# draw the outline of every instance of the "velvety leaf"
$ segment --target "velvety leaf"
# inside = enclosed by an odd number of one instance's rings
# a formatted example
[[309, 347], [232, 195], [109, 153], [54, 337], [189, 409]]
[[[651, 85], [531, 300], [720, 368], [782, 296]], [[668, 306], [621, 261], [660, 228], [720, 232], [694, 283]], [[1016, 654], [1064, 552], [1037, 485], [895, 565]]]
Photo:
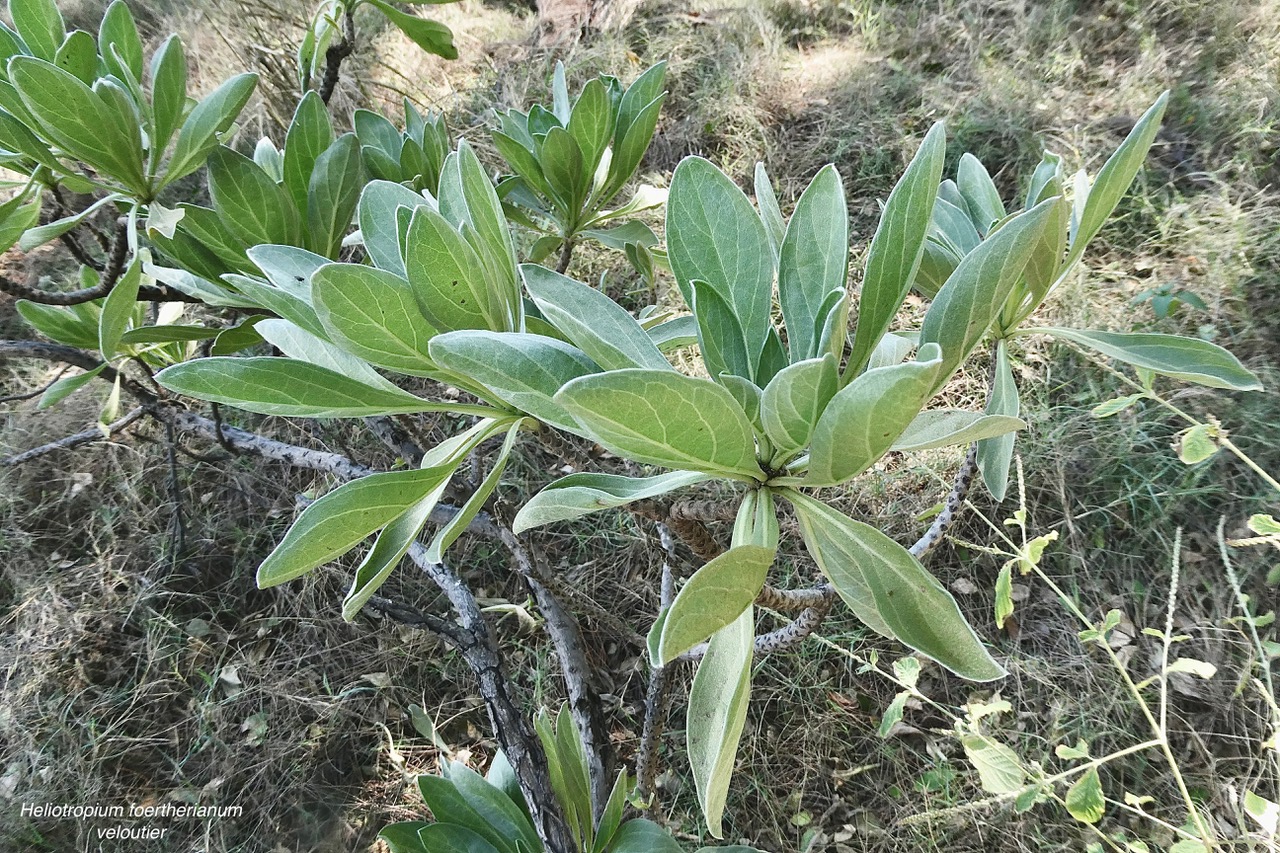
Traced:
[[1203, 340], [1173, 335], [1149, 333], [1118, 333], [1094, 330], [1082, 330], [1055, 328], [1024, 329], [1024, 334], [1041, 333], [1081, 345], [1123, 362], [1192, 383], [1231, 390], [1262, 390], [1262, 386], [1256, 375], [1244, 367], [1234, 355], [1219, 346]]
[[506, 853], [503, 849], [495, 846], [470, 829], [449, 823], [436, 823], [428, 825], [419, 831], [419, 839], [426, 853]]
[[97, 377], [106, 366], [105, 362], [90, 370], [71, 376], [61, 378], [48, 387], [40, 396], [36, 409], [42, 411], [54, 406], [74, 393]]
[[695, 280], [690, 283], [692, 298], [690, 303], [697, 325], [697, 337], [703, 362], [709, 374], [716, 378], [726, 373], [753, 382], [756, 370], [755, 361], [750, 354], [751, 345], [748, 341], [733, 307], [712, 285], [701, 280]]
[[770, 180], [763, 162], [757, 162], [754, 177], [754, 187], [758, 209], [777, 263], [786, 230], [786, 225]]
[[848, 214], [841, 179], [834, 166], [828, 165], [815, 176], [798, 201], [780, 246], [778, 277], [779, 298], [787, 329], [790, 360], [796, 362], [816, 356], [821, 322], [825, 317], [818, 314], [829, 293], [845, 289], [848, 265]]
[[51, 60], [65, 37], [65, 24], [54, 0], [10, 0], [9, 9], [15, 28], [34, 55], [47, 60]]
[[940, 122], [934, 124], [887, 200], [869, 250], [859, 303], [858, 318], [846, 378], [856, 375], [887, 330], [908, 292], [921, 261], [945, 157], [945, 132]]
[[408, 283], [399, 277], [379, 269], [355, 264], [329, 264], [316, 271], [312, 278], [312, 295], [317, 313], [326, 330], [343, 348], [373, 364], [410, 375], [433, 375], [436, 366], [429, 354], [429, 343], [437, 332], [422, 315]]
[[418, 831], [430, 825], [427, 821], [406, 821], [387, 825], [379, 831], [378, 838], [383, 840], [389, 848], [391, 853], [431, 853], [422, 844], [418, 837]]
[[[363, 244], [376, 267], [403, 277], [407, 275], [401, 248], [404, 241], [399, 219], [403, 216], [406, 229], [410, 220], [408, 216], [419, 207], [429, 207], [427, 200], [420, 194], [397, 183], [386, 181], [372, 181], [363, 190], [358, 204], [357, 215]], [[407, 209], [409, 215], [400, 213], [401, 209]]]
[[365, 182], [365, 177], [358, 144], [354, 135], [344, 134], [319, 156], [315, 163], [307, 195], [306, 216], [307, 225], [306, 242], [311, 250], [330, 258], [337, 258], [344, 238], [348, 230]]
[[98, 348], [104, 360], [110, 360], [114, 357], [121, 338], [134, 316], [142, 274], [140, 257], [135, 256], [104, 301], [99, 323], [99, 343]]
[[578, 430], [614, 452], [641, 462], [758, 480], [764, 477], [755, 458], [754, 438], [750, 423], [728, 392], [713, 382], [668, 371], [628, 369], [582, 377], [567, 384], [554, 398], [581, 424]]
[[609, 849], [611, 853], [682, 853], [683, 849], [666, 830], [649, 820], [642, 818], [636, 818], [623, 823]]
[[988, 681], [1004, 677], [1005, 671], [993, 660], [959, 610], [953, 598], [929, 572], [906, 549], [875, 528], [849, 518], [822, 503], [790, 490], [785, 496], [795, 505], [807, 546], [831, 582], [856, 615], [871, 628], [891, 636], [969, 680]]
[[453, 470], [450, 466], [373, 474], [344, 484], [307, 506], [280, 542], [258, 568], [257, 586], [264, 589], [299, 577], [349, 551], [374, 532], [388, 525], [435, 489]]
[[613, 135], [615, 116], [607, 89], [602, 81], [597, 78], [588, 82], [573, 107], [571, 115], [566, 126], [569, 133], [575, 140], [582, 155], [584, 167], [588, 173], [593, 173]]
[[165, 173], [164, 183], [168, 184], [194, 171], [202, 165], [209, 154], [219, 144], [218, 135], [228, 129], [244, 107], [256, 86], [258, 78], [256, 74], [248, 73], [235, 76], [225, 81], [193, 108], [182, 125], [174, 151]]
[[751, 674], [754, 640], [754, 607], [749, 605], [735, 621], [715, 633], [710, 639], [707, 653], [699, 664], [690, 690], [686, 729], [687, 750], [699, 801], [709, 833], [716, 838], [723, 838], [722, 819], [729, 784], [750, 698]]
[[454, 516], [439, 529], [429, 544], [426, 555], [429, 562], [441, 562], [448, 547], [464, 533], [471, 522], [480, 513], [495, 490], [504, 471], [520, 429], [525, 419], [517, 418], [508, 426], [505, 440], [485, 477]]
[[823, 412], [837, 391], [839, 382], [835, 357], [828, 356], [800, 361], [781, 370], [764, 389], [760, 405], [762, 427], [776, 449], [788, 455], [807, 447]]
[[[997, 501], [1002, 501], [1006, 493], [1017, 435], [1010, 433], [998, 436], [985, 437], [978, 443], [977, 463], [988, 491]], [[997, 346], [993, 377], [993, 384], [986, 409], [988, 416], [1016, 418], [1020, 413], [1020, 398], [1013, 376], [1009, 360], [1007, 344], [1002, 340]]]
[[767, 572], [774, 559], [775, 549], [752, 545], [740, 545], [727, 551], [703, 565], [687, 581], [676, 596], [662, 624], [660, 639], [657, 643], [658, 658], [653, 661], [654, 666], [665, 665], [734, 621], [752, 604], [765, 583]]
[[515, 850], [525, 849], [536, 850], [542, 845], [528, 819], [503, 792], [488, 783], [478, 774], [459, 762], [451, 762], [448, 771], [449, 780], [467, 803], [484, 822], [505, 841], [505, 845]]
[[814, 428], [811, 444], [811, 454], [805, 486], [835, 485], [864, 472], [885, 454], [933, 395], [942, 361], [936, 347], [922, 347], [915, 361], [864, 372], [831, 399]]
[[431, 343], [430, 354], [440, 366], [482, 384], [498, 398], [519, 410], [559, 428], [577, 431], [577, 423], [554, 395], [570, 381], [598, 371], [599, 367], [578, 349], [554, 339], [523, 333], [477, 331], [456, 331], [437, 336]]
[[99, 61], [97, 45], [92, 35], [82, 30], [77, 30], [68, 34], [52, 60], [54, 64], [86, 84], [92, 86], [97, 76]]
[[284, 150], [283, 177], [285, 185], [299, 211], [307, 208], [308, 191], [317, 159], [333, 143], [334, 133], [327, 108], [316, 90], [308, 90], [299, 102], [286, 133]]
[[14, 304], [20, 316], [37, 331], [56, 342], [79, 348], [96, 349], [99, 345], [98, 322], [101, 308], [99, 303], [62, 307], [47, 305], [26, 300], [19, 300]]
[[136, 24], [127, 4], [122, 0], [115, 0], [108, 6], [100, 25], [98, 40], [103, 60], [109, 70], [118, 77], [125, 78], [121, 71], [121, 63], [134, 80], [141, 80], [143, 73], [143, 48]]
[[335, 345], [288, 320], [271, 318], [262, 320], [254, 325], [255, 333], [289, 358], [307, 362], [336, 372], [362, 383], [395, 392], [399, 389], [375, 371], [369, 364]]
[[711, 475], [697, 472], [676, 471], [652, 477], [635, 478], [618, 475], [586, 473], [569, 474], [545, 487], [519, 510], [513, 523], [513, 531], [518, 533], [550, 523], [578, 518], [593, 512], [623, 506], [636, 501], [659, 496], [680, 488], [709, 480]]
[[664, 356], [637, 320], [601, 291], [540, 266], [525, 263], [520, 268], [527, 290], [544, 317], [604, 370], [635, 367], [655, 369], [672, 369]]
[[209, 154], [209, 190], [213, 205], [226, 227], [238, 238], [248, 245], [268, 243], [294, 245], [301, 240], [301, 225], [298, 212], [288, 194], [260, 167], [251, 159], [229, 148], [221, 147]]
[[1026, 427], [1026, 423], [1014, 416], [985, 414], [953, 409], [934, 409], [921, 412], [894, 442], [892, 449], [897, 452], [911, 452], [963, 444], [1004, 435]]
[[967, 153], [962, 156], [958, 167], [956, 183], [973, 223], [980, 235], [986, 236], [992, 225], [1005, 217], [1005, 210], [997, 189], [986, 169], [980, 161], [971, 154]]
[[401, 11], [383, 0], [367, 0], [367, 2], [379, 9], [391, 22], [424, 51], [448, 59], [456, 59], [458, 55], [450, 29], [440, 22], [423, 18]]
[[470, 245], [442, 216], [427, 206], [414, 211], [405, 246], [405, 265], [413, 293], [423, 314], [441, 331], [493, 328], [496, 312], [503, 310], [491, 304], [492, 299], [483, 262]]
[[291, 417], [357, 417], [430, 411], [469, 411], [479, 407], [432, 403], [402, 391], [394, 393], [384, 388], [369, 386], [328, 369], [293, 359], [266, 357], [241, 358], [217, 357], [188, 362], [169, 367], [157, 374], [156, 379], [163, 386], [177, 393], [263, 414]]
[[773, 281], [773, 256], [763, 224], [749, 200], [727, 176], [707, 160], [689, 156], [678, 164], [671, 181], [666, 218], [666, 231], [671, 269], [688, 304], [693, 305], [693, 280], [704, 280], [732, 309], [743, 331], [749, 361], [754, 364], [763, 348], [770, 327]]
[[920, 335], [921, 343], [936, 342], [942, 349], [942, 367], [938, 374], [935, 388], [941, 387], [981, 340], [994, 321], [1021, 275], [1053, 211], [1054, 201], [1047, 201], [1011, 219], [965, 258], [938, 293], [926, 313]]

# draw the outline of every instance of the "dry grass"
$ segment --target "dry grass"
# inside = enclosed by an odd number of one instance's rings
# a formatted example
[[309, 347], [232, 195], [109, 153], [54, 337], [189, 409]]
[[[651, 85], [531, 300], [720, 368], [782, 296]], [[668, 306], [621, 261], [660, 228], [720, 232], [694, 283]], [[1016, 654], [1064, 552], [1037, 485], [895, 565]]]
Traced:
[[[1046, 147], [1093, 171], [1162, 88], [1175, 92], [1152, 162], [1089, 255], [1089, 269], [1044, 308], [1045, 322], [1200, 333], [1231, 347], [1273, 387], [1280, 378], [1280, 199], [1276, 192], [1280, 5], [1274, 0], [1222, 4], [1189, 0], [932, 0], [927, 3], [776, 0], [772, 3], [650, 0], [630, 29], [558, 52], [529, 46], [527, 11], [471, 0], [428, 10], [455, 29], [463, 58], [453, 64], [418, 55], [396, 31], [379, 31], [338, 94], [344, 108], [371, 103], [398, 117], [401, 95], [446, 113], [454, 131], [479, 143], [496, 110], [544, 99], [553, 61], [564, 58], [572, 86], [601, 71], [629, 79], [657, 58], [670, 58], [669, 99], [644, 179], [662, 185], [682, 155], [705, 154], [747, 185], [756, 159], [766, 161], [786, 210], [821, 164], [835, 161], [849, 190], [857, 275], [882, 199], [931, 121], [947, 120], [952, 154], [978, 153], [1010, 199]], [[401, 773], [431, 768], [436, 750], [407, 724], [406, 706], [420, 703], [442, 723], [443, 739], [482, 765], [492, 748], [464, 666], [423, 637], [364, 620], [347, 626], [335, 614], [350, 566], [330, 568], [281, 590], [255, 591], [252, 570], [293, 517], [293, 494], [328, 487], [313, 478], [240, 460], [185, 463], [182, 474], [191, 556], [172, 567], [164, 454], [143, 436], [0, 473], [0, 798], [0, 849], [98, 850], [85, 825], [22, 820], [15, 802], [242, 802], [241, 819], [174, 822], [160, 850], [261, 851], [368, 850], [379, 825], [417, 813]], [[1163, 625], [1173, 529], [1185, 527], [1187, 550], [1177, 626], [1193, 638], [1179, 649], [1220, 667], [1212, 682], [1178, 682], [1173, 693], [1174, 744], [1182, 767], [1223, 833], [1239, 834], [1231, 790], [1276, 791], [1257, 760], [1260, 705], [1237, 686], [1250, 661], [1211, 536], [1221, 514], [1231, 535], [1249, 512], [1277, 510], [1248, 471], [1224, 458], [1188, 469], [1170, 450], [1180, 426], [1151, 407], [1097, 422], [1088, 409], [1120, 391], [1113, 378], [1074, 353], [1029, 343], [1018, 364], [1030, 428], [1021, 443], [1032, 531], [1060, 533], [1045, 569], [1094, 618], [1115, 607], [1138, 629]], [[899, 820], [982, 796], [945, 718], [914, 706], [893, 738], [875, 735], [895, 687], [862, 672], [851, 656], [901, 653], [844, 616], [796, 654], [763, 660], [729, 811], [731, 835], [775, 852], [1080, 850], [1092, 838], [1053, 804], [907, 828]], [[1145, 738], [1136, 708], [1105, 661], [1081, 649], [1072, 620], [1046, 590], [1027, 581], [1015, 637], [990, 627], [993, 557], [946, 545], [930, 564], [958, 601], [1014, 673], [998, 690], [1016, 709], [992, 730], [1027, 758], [1059, 770], [1053, 747], [1085, 737], [1098, 753]], [[309, 4], [216, 0], [199, 4], [149, 4], [149, 35], [180, 29], [199, 65], [198, 90], [245, 66], [264, 72], [264, 88], [243, 135], [278, 134], [292, 107], [287, 53]], [[595, 528], [560, 524], [541, 537], [552, 561], [582, 591], [644, 631], [655, 607], [658, 554], [650, 528], [611, 513]], [[957, 459], [934, 454], [888, 460], [834, 501], [904, 541], [917, 534]], [[1178, 403], [1199, 415], [1216, 412], [1264, 467], [1280, 471], [1280, 399], [1184, 391]], [[615, 735], [625, 757], [634, 746], [644, 683], [638, 651], [588, 619], [588, 633], [617, 704]], [[502, 637], [530, 709], [560, 696], [554, 661], [544, 643], [506, 620]], [[0, 445], [18, 448], [83, 428], [96, 411], [87, 396], [49, 415], [11, 406]], [[1180, 824], [1165, 769], [1144, 756], [1109, 767], [1106, 789], [1157, 796], [1156, 814]], [[525, 602], [501, 555], [464, 540], [456, 560], [486, 597]], [[615, 256], [583, 250], [573, 271], [637, 305], [673, 296], [642, 291]], [[513, 461], [500, 500], [511, 508], [554, 475], [558, 461], [532, 448]], [[1158, 322], [1137, 294], [1166, 282], [1195, 291], [1210, 307]], [[280, 435], [377, 455], [357, 429], [252, 422]], [[662, 781], [672, 825], [698, 833], [691, 782], [678, 759]], [[950, 707], [994, 694], [927, 667], [923, 692]], [[980, 399], [985, 368], [977, 363], [946, 392], [956, 406]], [[1152, 672], [1154, 639], [1137, 634], [1123, 651], [1136, 678]], [[1112, 812], [1103, 828], [1167, 847], [1167, 836]], [[1260, 580], [1267, 561], [1250, 553], [1239, 564], [1255, 602], [1276, 601]], [[813, 569], [794, 549], [780, 561], [782, 578], [806, 584]], [[430, 605], [431, 591], [403, 571], [394, 592]], [[955, 532], [960, 540], [991, 542], [988, 525], [972, 515]], [[5, 385], [38, 381], [28, 365], [5, 370]], [[0, 302], [0, 331], [18, 332], [9, 304]], [[997, 525], [1012, 510], [974, 498]], [[76, 20], [91, 21], [102, 4], [85, 0]]]

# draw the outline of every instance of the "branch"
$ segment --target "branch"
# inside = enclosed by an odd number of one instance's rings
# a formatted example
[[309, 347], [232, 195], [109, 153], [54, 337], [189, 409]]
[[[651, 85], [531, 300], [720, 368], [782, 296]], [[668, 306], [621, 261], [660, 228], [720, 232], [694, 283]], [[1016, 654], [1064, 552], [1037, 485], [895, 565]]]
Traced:
[[909, 549], [910, 553], [920, 559], [940, 543], [954, 522], [965, 501], [978, 469], [977, 462], [977, 451], [978, 445], [975, 441], [970, 447], [963, 463], [956, 475], [953, 486], [946, 499], [943, 510], [935, 517], [930, 527]]
[[[103, 363], [98, 357], [90, 352], [66, 345], [35, 341], [13, 340], [0, 340], [0, 359], [9, 358], [31, 358], [77, 366], [87, 371], [96, 369]], [[119, 378], [122, 387], [145, 405], [154, 405], [159, 399], [147, 389], [135, 381], [121, 374], [112, 365], [106, 365], [98, 375], [98, 378], [108, 382], [114, 382]]]
[[342, 37], [336, 42], [330, 44], [326, 51], [326, 66], [319, 92], [322, 101], [327, 107], [335, 90], [339, 79], [342, 62], [355, 51], [355, 33], [353, 9], [354, 4], [348, 4], [344, 15]]
[[[764, 655], [788, 651], [798, 646], [814, 632], [825, 620], [830, 608], [830, 601], [803, 610], [796, 618], [781, 628], [755, 637], [754, 644], [755, 655]], [[701, 660], [707, 652], [708, 643], [701, 643], [680, 656], [679, 660]]]
[[59, 382], [65, 373], [67, 368], [63, 367], [54, 377], [54, 378], [44, 385], [31, 391], [0, 397], [0, 404], [4, 404], [29, 400], [41, 396], [52, 387]]
[[576, 849], [552, 787], [546, 757], [533, 731], [511, 695], [511, 684], [503, 670], [496, 642], [473, 594], [456, 573], [443, 563], [433, 563], [427, 557], [427, 548], [415, 541], [410, 547], [408, 556], [445, 594], [459, 618], [459, 651], [479, 681], [479, 693], [486, 706], [494, 732], [504, 753], [512, 765], [539, 835], [550, 850], [565, 851]]
[[[645, 714], [640, 742], [637, 750], [636, 771], [638, 793], [641, 799], [651, 802], [655, 793], [655, 785], [659, 764], [658, 750], [659, 742], [666, 727], [670, 708], [671, 666], [652, 666], [645, 701]], [[662, 567], [660, 587], [660, 608], [669, 607], [674, 598], [674, 574], [671, 564], [676, 560], [675, 543], [668, 528], [662, 524], [657, 524], [659, 537], [666, 554]]]
[[71, 449], [87, 444], [104, 440], [127, 427], [148, 412], [144, 407], [137, 407], [118, 420], [104, 427], [95, 427], [11, 456], [0, 458], [0, 466], [9, 467], [16, 466], [56, 451]]
[[613, 758], [609, 727], [599, 700], [600, 691], [593, 682], [593, 671], [588, 661], [585, 644], [578, 621], [556, 596], [548, 582], [552, 575], [539, 552], [530, 547], [506, 527], [498, 527], [500, 537], [514, 558], [517, 569], [529, 585], [546, 622], [546, 629], [555, 648], [565, 682], [571, 715], [581, 737], [588, 764], [593, 813], [597, 820], [602, 813], [611, 792]]
[[429, 632], [438, 636], [457, 648], [465, 646], [470, 636], [455, 623], [438, 616], [418, 610], [410, 605], [379, 596], [371, 596], [366, 604], [401, 625]]

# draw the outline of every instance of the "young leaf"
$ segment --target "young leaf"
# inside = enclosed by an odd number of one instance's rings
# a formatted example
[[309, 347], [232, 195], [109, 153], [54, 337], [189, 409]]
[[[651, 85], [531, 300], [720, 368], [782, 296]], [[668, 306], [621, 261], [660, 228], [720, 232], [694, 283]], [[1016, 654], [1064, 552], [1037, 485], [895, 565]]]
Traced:
[[298, 103], [285, 136], [283, 171], [284, 183], [299, 210], [306, 209], [309, 188], [316, 162], [323, 152], [333, 143], [334, 135], [331, 120], [327, 109], [316, 90], [309, 90]]
[[[484, 815], [477, 811], [471, 799], [464, 796], [451, 778], [427, 774], [418, 776], [418, 785], [424, 800], [433, 815], [445, 815], [448, 823], [437, 822], [420, 831], [419, 836], [430, 853], [519, 853], [516, 843], [517, 835], [506, 836], [498, 829], [490, 824]], [[451, 763], [448, 773], [449, 777], [453, 776]], [[484, 841], [475, 842], [476, 835]]]
[[856, 376], [889, 326], [906, 296], [919, 267], [942, 172], [945, 153], [945, 130], [940, 122], [934, 124], [887, 200], [869, 250], [860, 299], [858, 318], [846, 378]]
[[539, 849], [541, 844], [535, 831], [528, 819], [504, 793], [486, 781], [477, 773], [459, 762], [451, 762], [448, 767], [448, 778], [459, 794], [487, 826], [505, 842], [499, 847], [510, 848], [514, 851]]
[[1207, 341], [1174, 335], [1147, 333], [1119, 333], [1102, 331], [1053, 328], [1020, 329], [1020, 334], [1044, 334], [1076, 343], [1126, 363], [1185, 381], [1210, 387], [1241, 391], [1263, 390], [1256, 375], [1247, 369], [1228, 351]]
[[618, 475], [586, 473], [571, 474], [548, 485], [521, 507], [513, 523], [513, 532], [518, 533], [554, 522], [576, 519], [593, 512], [627, 505], [635, 501], [659, 496], [671, 491], [711, 479], [711, 474], [686, 471], [675, 471], [653, 477], [635, 478]]
[[463, 329], [489, 329], [502, 330], [504, 326], [495, 323], [495, 311], [500, 315], [501, 309], [491, 305], [486, 272], [482, 261], [470, 244], [438, 213], [426, 206], [416, 210], [411, 221], [405, 245], [405, 265], [413, 293], [423, 314], [441, 331], [453, 331]]
[[141, 282], [142, 269], [139, 257], [135, 256], [104, 301], [99, 323], [99, 350], [104, 360], [110, 360], [114, 357], [121, 338], [133, 318]]
[[455, 515], [439, 529], [428, 546], [427, 559], [431, 562], [440, 562], [449, 546], [465, 531], [470, 523], [480, 512], [496, 488], [506, 465], [522, 425], [526, 422], [524, 418], [517, 418], [512, 421], [507, 429], [506, 437], [490, 470], [479, 485]]
[[751, 425], [729, 392], [709, 380], [682, 375], [673, 371], [626, 369], [579, 378], [567, 384], [554, 398], [579, 421], [580, 431], [612, 451], [635, 460], [672, 468], [698, 470], [745, 479], [761, 480], [763, 476], [755, 457], [754, 437]]
[[79, 348], [94, 349], [99, 346], [99, 320], [101, 305], [96, 302], [62, 308], [19, 299], [15, 305], [20, 316], [37, 331], [56, 342]]
[[[1005, 498], [1016, 439], [1016, 433], [1008, 432], [1002, 435], [985, 437], [978, 443], [977, 462], [988, 491], [998, 503]], [[1020, 398], [1013, 376], [1009, 360], [1007, 343], [1001, 340], [996, 349], [992, 388], [986, 410], [988, 417], [999, 418], [1016, 418], [1020, 413]]]
[[1101, 820], [1105, 812], [1105, 799], [1097, 768], [1092, 767], [1068, 789], [1065, 799], [1065, 805], [1069, 813], [1078, 820], [1087, 824], [1094, 824]]
[[781, 247], [786, 231], [786, 224], [777, 201], [774, 191], [763, 162], [758, 162], [755, 169], [754, 186], [757, 206], [777, 264]]
[[749, 702], [754, 639], [754, 607], [749, 605], [735, 621], [715, 633], [710, 639], [708, 651], [699, 665], [690, 690], [686, 730], [687, 750], [701, 808], [710, 834], [718, 839], [723, 837], [722, 819], [728, 788]]
[[881, 458], [916, 417], [933, 393], [942, 361], [936, 347], [921, 347], [917, 360], [865, 372], [836, 394], [827, 405], [813, 430], [812, 449], [805, 486], [835, 485], [860, 474]]
[[208, 159], [210, 196], [219, 216], [230, 231], [247, 245], [270, 244], [296, 245], [301, 239], [301, 225], [297, 209], [288, 195], [257, 163], [232, 149], [221, 147], [211, 153]]
[[[127, 4], [122, 0], [115, 0], [108, 6], [100, 25], [98, 42], [103, 60], [108, 69], [119, 78], [126, 79], [130, 76], [135, 80], [141, 80], [143, 72], [143, 48], [136, 24]], [[122, 71], [128, 71], [127, 76]]]
[[839, 380], [835, 358], [829, 354], [821, 358], [814, 358], [797, 362], [779, 371], [764, 389], [760, 401], [760, 418], [763, 429], [777, 450], [788, 455], [807, 447], [823, 412], [837, 391]]
[[844, 291], [848, 266], [848, 214], [841, 179], [834, 166], [828, 165], [818, 172], [799, 199], [781, 244], [778, 271], [779, 298], [786, 325], [791, 363], [816, 356], [820, 329], [819, 309], [832, 291]]
[[449, 405], [430, 402], [403, 391], [394, 392], [362, 383], [325, 368], [292, 359], [268, 357], [239, 358], [215, 357], [186, 362], [167, 368], [156, 375], [156, 381], [174, 392], [262, 414], [296, 417], [363, 417], [387, 414], [441, 411], [486, 411], [480, 407], [455, 404]]
[[527, 290], [544, 317], [601, 367], [607, 370], [629, 368], [671, 369], [669, 363], [637, 320], [601, 291], [538, 265], [524, 264], [520, 268]]
[[218, 145], [218, 135], [227, 130], [242, 110], [256, 87], [258, 76], [252, 73], [244, 73], [228, 79], [192, 108], [180, 130], [174, 151], [166, 170], [163, 183], [167, 185], [194, 171], [202, 165], [210, 152]]
[[911, 452], [970, 443], [1026, 428], [1026, 423], [1015, 417], [1000, 415], [988, 415], [953, 409], [935, 409], [921, 412], [893, 444], [892, 449], [897, 452]]
[[33, 54], [47, 60], [51, 60], [66, 36], [64, 20], [57, 7], [55, 0], [10, 0], [9, 9], [15, 28]]
[[306, 242], [315, 253], [331, 258], [337, 258], [365, 183], [365, 177], [357, 141], [353, 134], [345, 134], [324, 151], [315, 162], [308, 190], [305, 208], [307, 225]]
[[434, 490], [453, 471], [452, 466], [373, 474], [345, 484], [310, 504], [296, 520], [283, 539], [258, 568], [256, 585], [263, 589], [289, 581], [333, 560], [353, 548], [375, 531], [385, 527]]
[[613, 135], [615, 115], [607, 90], [603, 82], [598, 78], [588, 82], [574, 105], [566, 126], [569, 133], [575, 140], [582, 155], [584, 167], [588, 174], [594, 174], [597, 165]]
[[976, 681], [992, 681], [1007, 674], [988, 654], [947, 590], [903, 547], [875, 528], [847, 517], [824, 504], [794, 491], [785, 494], [796, 508], [806, 544], [824, 572], [857, 616], [873, 629], [895, 638], [964, 677]]
[[645, 818], [636, 818], [623, 823], [609, 848], [610, 853], [683, 853], [683, 848], [665, 829]]
[[742, 328], [749, 362], [754, 364], [763, 349], [770, 327], [774, 262], [765, 229], [749, 200], [727, 176], [707, 160], [689, 156], [679, 163], [672, 177], [666, 214], [668, 250], [672, 270], [687, 303], [693, 304], [692, 281], [703, 280], [729, 305]]
[[716, 377], [727, 374], [752, 382], [756, 372], [755, 360], [749, 355], [751, 347], [732, 305], [710, 284], [701, 280], [694, 280], [689, 284], [693, 299], [690, 303], [697, 326], [697, 338], [703, 362], [709, 374]]
[[447, 26], [434, 20], [424, 19], [397, 9], [383, 0], [366, 0], [372, 5], [379, 9], [391, 22], [424, 51], [450, 60], [457, 59], [458, 53], [453, 41], [453, 35]]
[[105, 362], [90, 370], [73, 376], [61, 378], [47, 388], [41, 395], [37, 405], [37, 410], [43, 411], [54, 406], [74, 393], [97, 377], [106, 366]]
[[934, 342], [942, 348], [943, 362], [935, 387], [941, 387], [984, 336], [994, 321], [1021, 275], [1053, 210], [1054, 201], [1050, 200], [1009, 220], [963, 260], [934, 299], [925, 316], [920, 335], [921, 343]]
[[441, 367], [481, 384], [494, 396], [519, 410], [561, 429], [576, 430], [578, 424], [554, 396], [570, 381], [598, 371], [598, 366], [576, 348], [554, 339], [531, 334], [464, 330], [441, 334], [431, 342], [430, 351], [433, 358]]
[[437, 332], [422, 315], [408, 283], [398, 276], [373, 267], [338, 263], [322, 266], [311, 277], [312, 297], [318, 317], [329, 335], [350, 352], [376, 365], [411, 375], [433, 375], [436, 366], [429, 353], [429, 344]]
[[992, 225], [1005, 217], [1005, 210], [997, 189], [986, 169], [980, 161], [971, 154], [965, 153], [961, 158], [958, 168], [956, 183], [973, 223], [980, 235], [986, 236]]
[[729, 550], [708, 562], [693, 574], [678, 593], [662, 623], [660, 637], [657, 644], [658, 657], [652, 662], [656, 666], [666, 665], [683, 653], [735, 621], [754, 601], [765, 582], [768, 568], [774, 562], [774, 549], [753, 545], [740, 545]]

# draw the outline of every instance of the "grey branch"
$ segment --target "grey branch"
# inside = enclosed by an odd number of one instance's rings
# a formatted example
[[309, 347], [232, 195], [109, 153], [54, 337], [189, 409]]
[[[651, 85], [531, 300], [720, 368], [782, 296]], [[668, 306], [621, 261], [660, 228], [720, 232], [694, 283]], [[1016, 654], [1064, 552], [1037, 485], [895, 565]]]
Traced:
[[911, 554], [920, 559], [940, 543], [954, 522], [967, 497], [977, 472], [977, 443], [973, 443], [970, 447], [963, 463], [957, 473], [951, 490], [946, 499], [943, 509], [934, 519], [927, 531], [909, 549]]
[[103, 427], [95, 427], [31, 449], [11, 456], [0, 458], [0, 466], [10, 467], [19, 465], [59, 450], [68, 450], [87, 444], [105, 440], [132, 424], [147, 413], [145, 407], [137, 407], [118, 420]]
[[[655, 665], [651, 668], [645, 703], [645, 713], [636, 762], [636, 771], [638, 791], [641, 799], [650, 800], [654, 797], [659, 764], [659, 743], [666, 727], [670, 704], [672, 666]], [[674, 538], [666, 526], [659, 522], [657, 529], [665, 554], [661, 572], [660, 591], [660, 609], [670, 606], [675, 596], [673, 563], [676, 559]]]

